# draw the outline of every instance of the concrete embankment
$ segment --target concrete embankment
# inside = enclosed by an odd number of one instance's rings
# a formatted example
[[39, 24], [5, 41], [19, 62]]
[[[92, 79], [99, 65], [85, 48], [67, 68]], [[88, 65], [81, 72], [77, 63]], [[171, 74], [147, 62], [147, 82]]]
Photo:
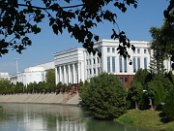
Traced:
[[51, 94], [21, 94], [5, 95], [0, 95], [0, 103], [35, 103], [52, 104], [56, 104], [73, 105], [78, 105], [80, 101], [80, 99], [78, 93], [73, 95], [71, 95], [67, 93], [61, 94], [56, 94], [58, 95], [54, 94], [50, 93]]

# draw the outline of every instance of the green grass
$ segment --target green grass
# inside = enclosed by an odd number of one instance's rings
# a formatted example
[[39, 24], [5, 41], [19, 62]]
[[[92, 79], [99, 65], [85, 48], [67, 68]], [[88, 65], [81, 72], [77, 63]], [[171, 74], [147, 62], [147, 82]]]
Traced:
[[116, 121], [118, 121], [118, 122], [130, 125], [135, 126], [147, 128], [155, 129], [159, 130], [158, 129], [162, 131], [174, 131], [174, 121], [166, 123], [161, 122], [161, 119], [159, 115], [160, 112], [151, 110], [147, 110], [143, 111], [139, 110], [129, 110], [128, 112], [117, 119]]

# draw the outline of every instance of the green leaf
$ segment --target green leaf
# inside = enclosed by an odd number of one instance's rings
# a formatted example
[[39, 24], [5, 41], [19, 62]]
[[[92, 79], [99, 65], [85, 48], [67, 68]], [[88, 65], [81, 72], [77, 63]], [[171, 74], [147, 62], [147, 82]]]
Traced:
[[97, 41], [99, 41], [99, 36], [94, 36], [94, 39]]
[[58, 35], [58, 26], [55, 24], [52, 25], [53, 32], [57, 35]]

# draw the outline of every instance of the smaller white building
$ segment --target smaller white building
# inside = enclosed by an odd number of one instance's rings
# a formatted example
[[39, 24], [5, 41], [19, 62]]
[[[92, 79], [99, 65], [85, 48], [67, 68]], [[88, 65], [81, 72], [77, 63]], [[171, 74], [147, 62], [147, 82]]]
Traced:
[[0, 72], [0, 79], [5, 79], [9, 80], [10, 78], [10, 77], [9, 73], [5, 72]]
[[17, 73], [14, 77], [13, 75], [10, 79], [12, 83], [16, 84], [18, 82], [22, 83], [26, 86], [31, 83], [35, 83], [34, 82], [38, 83], [46, 80], [46, 71], [50, 69], [54, 69], [54, 62], [50, 62], [48, 63], [42, 64], [31, 67], [29, 67], [23, 70], [25, 71], [21, 73]]

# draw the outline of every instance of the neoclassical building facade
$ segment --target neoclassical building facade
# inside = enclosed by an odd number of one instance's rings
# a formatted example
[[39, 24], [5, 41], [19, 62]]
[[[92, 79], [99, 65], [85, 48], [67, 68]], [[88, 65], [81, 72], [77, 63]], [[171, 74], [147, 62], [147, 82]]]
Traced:
[[[131, 42], [135, 47], [135, 51], [128, 49], [128, 53], [130, 54], [130, 58], [124, 58], [118, 54], [117, 47], [118, 49], [119, 43], [117, 40], [108, 40], [104, 39], [95, 43], [94, 46], [96, 48], [102, 53], [101, 57], [99, 57], [97, 53], [94, 56], [92, 53], [90, 54], [83, 48], [76, 48], [63, 51], [55, 53], [54, 60], [55, 65], [56, 83], [57, 84], [60, 82], [67, 84], [70, 83], [74, 83], [72, 84], [78, 83], [81, 81], [89, 80], [92, 77], [97, 75], [102, 72], [112, 73], [113, 74], [119, 77], [120, 81], [126, 86], [130, 85], [130, 83], [137, 70], [141, 68], [142, 69], [148, 69], [152, 52], [150, 48], [150, 43], [146, 41], [131, 41]], [[164, 64], [167, 70], [170, 70], [170, 63], [167, 61], [165, 61]], [[133, 64], [128, 64], [131, 62]]]

